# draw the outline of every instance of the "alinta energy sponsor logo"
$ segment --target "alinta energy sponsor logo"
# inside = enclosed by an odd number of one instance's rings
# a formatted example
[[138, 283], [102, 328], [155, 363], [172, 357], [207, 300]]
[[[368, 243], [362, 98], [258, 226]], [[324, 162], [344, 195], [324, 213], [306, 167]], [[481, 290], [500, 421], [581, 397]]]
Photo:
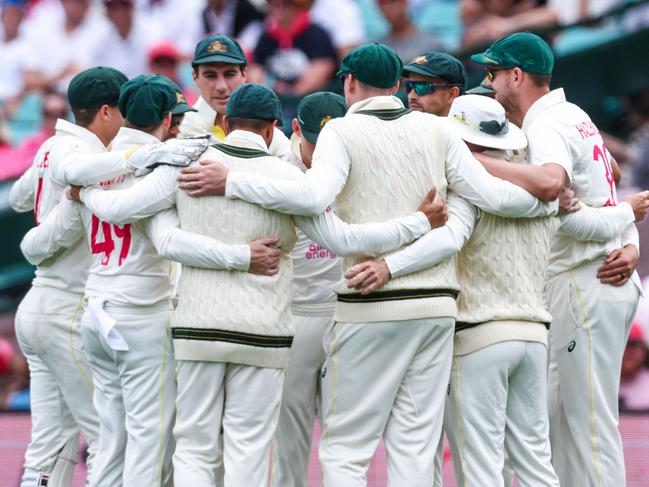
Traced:
[[307, 260], [318, 259], [326, 259], [328, 258], [333, 259], [337, 258], [337, 254], [315, 243], [310, 244], [308, 249], [305, 253], [305, 257]]

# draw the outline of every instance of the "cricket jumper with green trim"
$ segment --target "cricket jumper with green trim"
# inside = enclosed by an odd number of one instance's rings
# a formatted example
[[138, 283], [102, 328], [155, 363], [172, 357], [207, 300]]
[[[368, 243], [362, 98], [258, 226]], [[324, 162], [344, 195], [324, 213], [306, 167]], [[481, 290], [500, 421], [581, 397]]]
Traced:
[[[181, 298], [172, 323], [176, 360], [228, 362], [259, 367], [283, 368], [286, 364], [294, 333], [290, 318], [292, 271], [290, 252], [296, 240], [295, 230], [290, 216], [265, 209], [242, 201], [218, 197], [192, 198], [179, 190], [177, 197], [177, 206], [182, 229], [208, 236], [228, 244], [242, 244], [270, 235], [278, 236], [282, 254], [278, 273], [271, 277], [255, 275], [248, 273], [184, 267], [179, 286]], [[249, 132], [235, 130], [220, 144], [213, 146], [201, 158], [221, 161], [232, 170], [252, 172], [269, 177], [291, 180], [301, 177], [299, 169], [269, 155], [261, 137]]]
[[[462, 291], [458, 300], [458, 313], [454, 343], [454, 356], [465, 355], [496, 343], [512, 340], [539, 342], [547, 346], [547, 328], [551, 321], [551, 316], [545, 308], [544, 289], [550, 249], [559, 221], [554, 217], [528, 218], [505, 218], [482, 212], [470, 238], [457, 257], [457, 273]], [[488, 155], [501, 158], [505, 154], [501, 151], [488, 151]], [[508, 159], [514, 158], [513, 162], [521, 162], [512, 155]]]
[[[353, 161], [347, 182], [335, 201], [337, 214], [348, 223], [363, 223], [381, 221], [406, 215], [416, 210], [422, 198], [432, 187], [436, 187], [439, 197], [445, 199], [447, 187], [446, 172], [446, 130], [442, 128], [442, 120], [432, 115], [410, 111], [381, 96], [357, 103], [345, 117], [332, 120], [327, 124], [341, 137]], [[451, 258], [434, 267], [392, 279], [376, 292], [363, 296], [348, 288], [343, 281], [337, 286], [338, 300], [335, 319], [342, 322], [373, 322], [456, 316], [456, 298], [459, 288], [455, 273], [455, 261]], [[343, 267], [346, 269], [366, 259], [353, 257], [343, 258]], [[370, 139], [368, 133], [374, 134]]]

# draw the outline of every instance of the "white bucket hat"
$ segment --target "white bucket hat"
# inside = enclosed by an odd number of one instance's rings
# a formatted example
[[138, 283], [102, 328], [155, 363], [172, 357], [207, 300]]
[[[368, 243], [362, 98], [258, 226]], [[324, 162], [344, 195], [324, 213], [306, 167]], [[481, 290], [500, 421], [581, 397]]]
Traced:
[[527, 147], [527, 140], [523, 132], [516, 126], [507, 120], [503, 106], [495, 100], [489, 97], [469, 94], [457, 97], [453, 102], [448, 117], [454, 130], [466, 142], [484, 147], [505, 150], [518, 150]]

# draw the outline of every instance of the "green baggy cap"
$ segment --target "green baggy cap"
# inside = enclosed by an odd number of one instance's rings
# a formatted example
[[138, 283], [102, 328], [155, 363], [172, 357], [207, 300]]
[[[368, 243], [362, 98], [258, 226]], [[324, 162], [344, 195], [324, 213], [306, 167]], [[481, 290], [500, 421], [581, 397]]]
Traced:
[[344, 116], [347, 111], [347, 106], [344, 98], [337, 94], [330, 92], [317, 92], [304, 97], [299, 104], [297, 108], [297, 117], [301, 131], [306, 140], [314, 144], [316, 143], [319, 133], [327, 122], [332, 119]]
[[77, 109], [92, 109], [107, 105], [115, 106], [118, 102], [122, 85], [128, 81], [127, 76], [121, 72], [113, 68], [107, 67], [94, 67], [81, 72], [72, 79], [68, 87], [67, 96], [71, 107]]
[[374, 42], [370, 44], [366, 44], [350, 51], [343, 59], [339, 70], [336, 75], [340, 77], [347, 74], [351, 74], [361, 82], [374, 87], [386, 89], [395, 86], [400, 79], [403, 65], [400, 59], [394, 50], [382, 44]]
[[495, 65], [508, 68], [519, 67], [522, 71], [537, 74], [548, 75], [552, 73], [554, 62], [554, 55], [549, 45], [540, 37], [529, 32], [518, 32], [499, 38], [485, 52], [472, 55], [471, 59], [478, 63], [486, 65]]
[[271, 121], [276, 120], [281, 126], [282, 118], [282, 109], [281, 104], [276, 94], [270, 89], [262, 85], [256, 84], [243, 84], [233, 91], [227, 104], [226, 111], [227, 118], [241, 118]]
[[462, 91], [466, 88], [467, 78], [468, 78], [466, 70], [463, 64], [456, 58], [448, 54], [440, 52], [427, 52], [415, 58], [403, 68], [402, 76], [407, 78], [412, 73], [434, 78], [441, 78], [445, 80], [450, 84], [456, 85], [460, 87]]
[[181, 115], [187, 112], [192, 111], [198, 111], [190, 106], [187, 102], [182, 90], [178, 85], [168, 78], [164, 76], [161, 76], [162, 81], [166, 82], [175, 93], [176, 95], [176, 104], [171, 111], [173, 115]]
[[123, 85], [119, 99], [119, 108], [124, 118], [134, 125], [141, 127], [149, 127], [159, 125], [164, 118], [177, 104], [177, 97], [175, 89], [170, 85], [170, 81], [161, 75], [139, 75]]
[[247, 60], [241, 47], [237, 41], [226, 36], [222, 35], [212, 35], [202, 40], [197, 44], [191, 66], [195, 68], [198, 64], [215, 63], [219, 62], [233, 64], [243, 65], [247, 64]]

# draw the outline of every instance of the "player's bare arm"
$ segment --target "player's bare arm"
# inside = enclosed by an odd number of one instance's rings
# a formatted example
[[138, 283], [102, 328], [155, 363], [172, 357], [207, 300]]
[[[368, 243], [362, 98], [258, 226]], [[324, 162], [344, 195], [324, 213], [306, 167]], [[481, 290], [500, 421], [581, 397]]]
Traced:
[[552, 201], [559, 197], [562, 188], [566, 186], [568, 179], [565, 169], [558, 164], [552, 163], [546, 163], [541, 166], [517, 164], [491, 157], [478, 153], [472, 154], [480, 161], [488, 172], [494, 176], [507, 180], [522, 187], [536, 197], [543, 201]]
[[191, 196], [205, 196], [209, 195], [220, 196], [224, 195], [229, 171], [227, 167], [218, 161], [202, 160], [195, 166], [183, 168], [178, 178], [179, 188], [186, 191]]

